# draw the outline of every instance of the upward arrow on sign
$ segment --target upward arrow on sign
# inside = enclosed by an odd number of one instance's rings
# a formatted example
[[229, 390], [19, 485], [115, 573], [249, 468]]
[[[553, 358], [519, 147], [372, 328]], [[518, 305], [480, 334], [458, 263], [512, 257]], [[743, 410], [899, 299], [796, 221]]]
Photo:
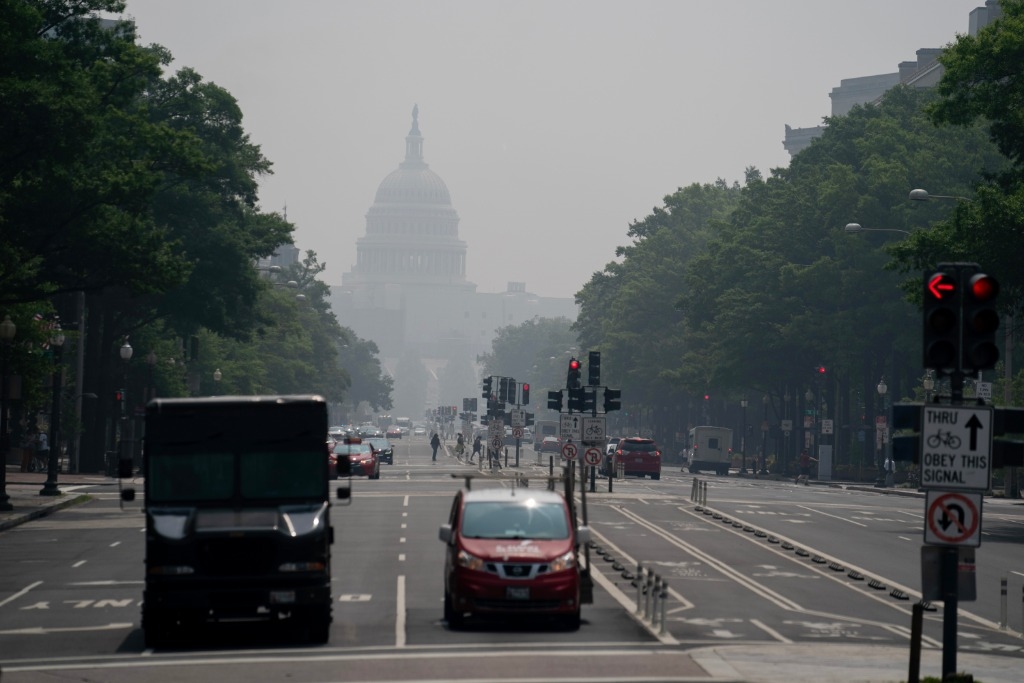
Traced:
[[976, 414], [974, 413], [965, 425], [970, 431], [970, 450], [975, 451], [977, 450], [977, 436], [978, 430], [984, 426]]

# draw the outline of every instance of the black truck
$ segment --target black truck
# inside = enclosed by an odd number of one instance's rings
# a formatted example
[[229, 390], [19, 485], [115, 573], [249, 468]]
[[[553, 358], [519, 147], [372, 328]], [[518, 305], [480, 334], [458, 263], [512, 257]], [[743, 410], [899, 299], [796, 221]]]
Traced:
[[[200, 625], [225, 621], [270, 621], [283, 623], [313, 643], [327, 643], [332, 618], [330, 497], [328, 484], [327, 405], [319, 396], [238, 396], [185, 399], [156, 399], [147, 404], [143, 463], [146, 525], [145, 570], [142, 622], [146, 646], [157, 647], [176, 641]], [[338, 490], [338, 499], [349, 498], [349, 488]], [[121, 497], [132, 499], [126, 489]]]

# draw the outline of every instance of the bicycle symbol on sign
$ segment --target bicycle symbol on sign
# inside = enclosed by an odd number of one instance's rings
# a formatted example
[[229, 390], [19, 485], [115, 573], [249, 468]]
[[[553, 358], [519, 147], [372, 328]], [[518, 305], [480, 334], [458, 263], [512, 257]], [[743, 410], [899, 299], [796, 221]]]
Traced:
[[929, 435], [926, 440], [926, 443], [929, 448], [937, 448], [941, 445], [951, 449], [958, 449], [961, 445], [961, 439], [950, 431], [944, 432], [940, 429], [937, 433]]
[[586, 428], [585, 432], [585, 436], [589, 437], [594, 436], [602, 436], [604, 431], [602, 426], [599, 424], [591, 424]]

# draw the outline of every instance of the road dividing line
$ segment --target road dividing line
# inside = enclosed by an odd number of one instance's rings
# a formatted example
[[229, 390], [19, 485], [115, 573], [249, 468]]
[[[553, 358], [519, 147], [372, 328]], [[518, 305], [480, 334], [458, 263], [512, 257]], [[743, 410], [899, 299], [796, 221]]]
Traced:
[[749, 619], [750, 623], [762, 630], [776, 640], [785, 644], [791, 644], [795, 642], [787, 638], [777, 631], [771, 628], [759, 620], [755, 619]]
[[43, 583], [42, 581], [38, 581], [31, 584], [25, 588], [18, 592], [1, 601], [0, 602], [0, 608], [11, 602], [21, 597], [29, 592]]
[[400, 574], [397, 578], [396, 597], [395, 646], [400, 648], [406, 646], [406, 609], [405, 586], [405, 576]]
[[820, 514], [828, 517], [860, 526], [867, 529], [867, 525], [859, 522], [854, 521], [842, 516], [829, 514], [816, 509], [805, 506], [799, 505], [795, 507], [807, 510], [812, 513]]

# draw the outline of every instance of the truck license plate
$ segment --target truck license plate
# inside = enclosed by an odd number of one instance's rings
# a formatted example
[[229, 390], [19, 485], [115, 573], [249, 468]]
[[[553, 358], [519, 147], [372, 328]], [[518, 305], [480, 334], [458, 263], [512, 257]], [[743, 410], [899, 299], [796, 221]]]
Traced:
[[506, 592], [506, 597], [511, 600], [529, 600], [529, 587], [507, 587]]

